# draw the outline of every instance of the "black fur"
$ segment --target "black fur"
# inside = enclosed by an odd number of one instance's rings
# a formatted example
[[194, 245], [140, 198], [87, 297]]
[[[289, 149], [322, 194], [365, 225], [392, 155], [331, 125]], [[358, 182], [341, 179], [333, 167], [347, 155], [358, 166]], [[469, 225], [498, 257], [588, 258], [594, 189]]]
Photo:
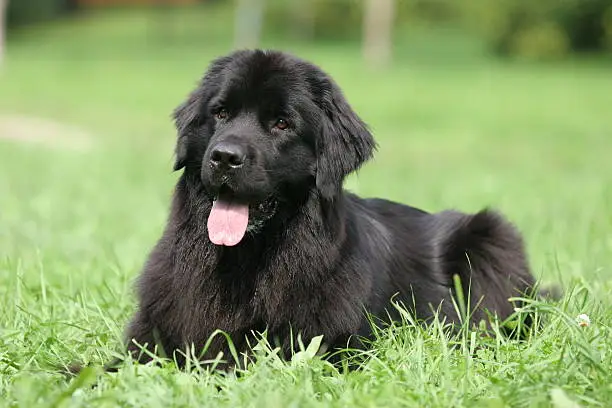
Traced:
[[[504, 319], [514, 311], [508, 298], [528, 293], [534, 285], [518, 231], [498, 214], [488, 209], [473, 215], [450, 211], [435, 214], [381, 199], [362, 199], [341, 189], [343, 179], [371, 157], [376, 146], [372, 136], [331, 78], [314, 65], [281, 52], [239, 51], [214, 61], [198, 87], [174, 113], [178, 134], [175, 170], [184, 169], [176, 188], [167, 227], [144, 267], [138, 286], [139, 307], [127, 330], [127, 346], [142, 362], [150, 360], [133, 341], [153, 351], [155, 345], [168, 356], [193, 344], [198, 351], [217, 328], [228, 333], [239, 351], [246, 351], [251, 332], [267, 330], [269, 338], [278, 340], [286, 354], [290, 352], [291, 336], [299, 332], [305, 341], [320, 334], [330, 348], [345, 347], [351, 335], [368, 335], [371, 329], [364, 311], [384, 319], [388, 314], [396, 318], [389, 301], [392, 297], [410, 307], [419, 319], [429, 320], [436, 309], [450, 322], [460, 319], [451, 301], [454, 274], [459, 275], [473, 307], [478, 304], [472, 318], [475, 323], [484, 318], [486, 309]], [[213, 245], [208, 238], [207, 221], [213, 199], [225, 189], [252, 208], [247, 234], [238, 245], [231, 247]], [[209, 165], [211, 146], [230, 140], [247, 150], [246, 164], [231, 174], [216, 174]], [[211, 358], [221, 351], [229, 357], [226, 342], [220, 337], [213, 341], [203, 358]], [[279, 116], [290, 124], [286, 131], [274, 127]]]

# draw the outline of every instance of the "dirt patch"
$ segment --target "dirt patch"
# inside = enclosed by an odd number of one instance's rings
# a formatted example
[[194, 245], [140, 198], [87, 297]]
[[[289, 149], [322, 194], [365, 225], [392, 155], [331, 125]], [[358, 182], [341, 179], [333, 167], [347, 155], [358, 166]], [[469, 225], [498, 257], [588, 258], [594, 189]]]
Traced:
[[93, 145], [93, 136], [88, 132], [75, 126], [47, 119], [42, 118], [18, 115], [4, 115], [0, 114], [0, 139], [10, 140], [64, 150], [87, 151], [91, 149]]

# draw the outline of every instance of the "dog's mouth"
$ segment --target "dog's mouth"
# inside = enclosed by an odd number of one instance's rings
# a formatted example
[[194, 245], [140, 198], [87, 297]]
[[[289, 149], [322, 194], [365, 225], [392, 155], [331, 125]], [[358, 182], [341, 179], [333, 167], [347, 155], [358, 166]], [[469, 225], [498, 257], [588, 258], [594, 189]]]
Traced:
[[231, 246], [235, 246], [243, 239], [246, 232], [249, 220], [249, 203], [239, 200], [229, 188], [222, 187], [213, 203], [207, 222], [207, 227], [210, 241], [216, 245]]

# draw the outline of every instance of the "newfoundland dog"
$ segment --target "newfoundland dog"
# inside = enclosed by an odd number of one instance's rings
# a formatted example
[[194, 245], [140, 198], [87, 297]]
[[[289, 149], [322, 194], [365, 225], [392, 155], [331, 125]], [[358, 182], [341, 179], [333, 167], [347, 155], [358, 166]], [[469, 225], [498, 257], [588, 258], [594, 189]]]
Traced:
[[371, 316], [384, 320], [400, 318], [391, 301], [401, 302], [418, 320], [426, 322], [436, 316], [451, 323], [462, 321], [454, 303], [459, 287], [472, 308], [470, 320], [474, 325], [495, 315], [502, 320], [512, 315], [515, 305], [508, 298], [530, 295], [535, 283], [527, 264], [522, 239], [516, 229], [498, 213], [487, 209], [472, 215], [449, 210], [434, 214], [383, 199], [364, 199], [343, 190], [343, 179], [372, 157], [375, 147], [374, 137], [346, 100], [338, 85], [317, 66], [282, 52], [251, 50], [236, 52], [213, 61], [201, 82], [174, 114], [178, 135], [175, 170], [181, 170], [166, 228], [144, 267], [138, 286], [139, 307], [127, 329], [127, 350], [142, 363], [156, 355], [174, 356], [180, 366], [186, 364], [182, 351], [194, 349], [204, 361], [222, 353], [229, 357], [228, 341], [222, 336], [210, 336], [219, 330], [229, 335], [238, 352], [247, 352], [253, 333], [266, 332], [288, 356], [298, 333], [305, 342], [321, 334], [328, 349], [354, 347], [371, 333]]

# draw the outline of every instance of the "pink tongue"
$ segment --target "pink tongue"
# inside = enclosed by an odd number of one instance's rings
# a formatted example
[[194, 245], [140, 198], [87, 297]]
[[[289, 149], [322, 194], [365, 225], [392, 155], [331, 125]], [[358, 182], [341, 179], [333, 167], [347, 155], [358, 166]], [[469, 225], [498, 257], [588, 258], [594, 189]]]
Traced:
[[213, 204], [207, 223], [209, 238], [215, 245], [233, 246], [237, 244], [241, 241], [245, 234], [248, 222], [249, 210], [248, 205], [238, 204], [226, 201], [216, 200]]

